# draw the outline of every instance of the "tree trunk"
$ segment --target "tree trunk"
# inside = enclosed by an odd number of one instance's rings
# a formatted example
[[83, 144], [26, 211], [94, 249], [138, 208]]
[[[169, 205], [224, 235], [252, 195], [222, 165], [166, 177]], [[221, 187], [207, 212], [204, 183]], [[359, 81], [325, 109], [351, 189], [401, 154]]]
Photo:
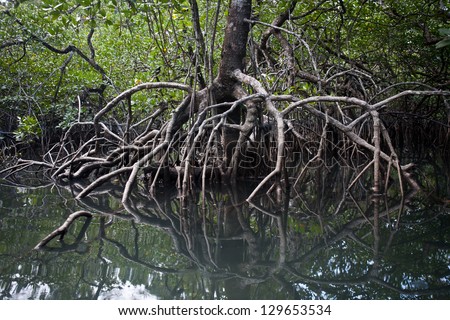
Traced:
[[[246, 49], [250, 24], [244, 19], [250, 19], [252, 9], [251, 0], [231, 0], [229, 10], [222, 49], [219, 73], [214, 83], [213, 90], [215, 98], [217, 102], [225, 102], [237, 100], [241, 87], [233, 75], [234, 70], [243, 70], [245, 66]], [[239, 137], [239, 131], [225, 126], [222, 130], [222, 137], [221, 142], [224, 149], [224, 165], [228, 168], [231, 162], [233, 154], [233, 150]], [[241, 124], [241, 108], [236, 108], [227, 118], [227, 122], [231, 124]], [[222, 112], [225, 110], [218, 110]]]
[[227, 20], [227, 26], [225, 30], [224, 40], [222, 48], [220, 68], [219, 69], [219, 74], [216, 81], [222, 85], [229, 88], [234, 86], [236, 82], [232, 76], [232, 74], [236, 69], [243, 70], [244, 66], [244, 60], [246, 56], [246, 50], [248, 35], [250, 28], [250, 24], [244, 20], [246, 19], [250, 19], [252, 7], [251, 4], [251, 0], [232, 0], [230, 3], [229, 12]]

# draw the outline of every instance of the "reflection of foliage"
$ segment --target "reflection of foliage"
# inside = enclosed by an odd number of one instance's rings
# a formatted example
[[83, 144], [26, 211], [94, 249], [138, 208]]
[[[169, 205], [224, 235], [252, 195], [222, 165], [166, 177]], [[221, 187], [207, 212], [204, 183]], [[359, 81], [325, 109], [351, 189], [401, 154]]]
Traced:
[[[42, 238], [56, 227], [54, 211], [62, 224], [69, 209], [56, 200], [57, 195], [44, 189], [31, 193], [22, 189], [4, 188], [5, 192], [24, 190], [3, 204], [3, 208], [16, 207], [14, 211], [2, 218], [2, 233], [9, 242], [0, 242], [2, 265], [0, 284], [5, 299], [29, 286], [35, 289], [33, 298], [57, 299], [62, 298], [98, 299], [114, 297], [130, 286], [139, 292], [140, 297], [157, 297], [167, 299], [203, 299], [230, 298], [287, 299], [368, 299], [445, 298], [450, 296], [450, 280], [448, 271], [449, 229], [450, 223], [444, 207], [433, 205], [425, 199], [405, 197], [405, 208], [396, 196], [377, 200], [368, 198], [362, 186], [354, 186], [347, 191], [350, 171], [330, 169], [307, 173], [302, 186], [290, 191], [295, 195], [280, 203], [266, 196], [258, 195], [251, 205], [244, 203], [249, 191], [244, 186], [212, 188], [186, 198], [178, 198], [176, 190], [166, 190], [152, 200], [135, 193], [125, 208], [113, 200], [116, 192], [113, 186], [86, 198], [80, 205], [94, 214], [90, 227], [84, 231], [82, 221], [73, 223], [62, 243], [52, 242], [41, 251], [29, 251]], [[41, 203], [52, 203], [55, 207], [38, 208]], [[19, 265], [15, 252], [22, 252]], [[78, 187], [71, 186], [76, 194]]]

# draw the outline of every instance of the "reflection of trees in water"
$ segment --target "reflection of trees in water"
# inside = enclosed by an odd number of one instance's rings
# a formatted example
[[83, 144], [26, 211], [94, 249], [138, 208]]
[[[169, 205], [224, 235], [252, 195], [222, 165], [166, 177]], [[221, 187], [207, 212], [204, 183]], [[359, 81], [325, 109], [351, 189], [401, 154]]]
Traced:
[[[122, 258], [138, 265], [161, 277], [151, 286], [163, 298], [357, 298], [448, 297], [450, 291], [448, 265], [448, 236], [437, 236], [435, 241], [410, 245], [408, 239], [428, 236], [437, 229], [448, 230], [449, 220], [441, 214], [415, 204], [413, 209], [407, 207], [415, 191], [408, 192], [399, 200], [399, 191], [388, 189], [384, 196], [366, 196], [370, 193], [362, 178], [352, 184], [356, 175], [353, 170], [337, 167], [324, 170], [312, 170], [302, 177], [301, 187], [285, 191], [283, 197], [274, 199], [264, 193], [253, 199], [250, 205], [246, 201], [252, 183], [232, 186], [213, 187], [198, 193], [180, 197], [174, 189], [153, 198], [137, 193], [133, 194], [123, 210], [106, 210], [115, 192], [113, 186], [82, 201], [85, 210], [100, 215], [97, 256], [102, 266], [100, 278], [90, 284], [98, 289], [92, 298], [98, 298], [101, 291], [111, 285], [108, 275], [108, 261], [102, 252], [105, 243], [115, 247]], [[185, 258], [176, 258], [169, 266], [150, 260], [147, 251], [159, 248], [146, 248], [140, 233], [141, 226], [155, 226], [169, 235], [176, 252]], [[130, 235], [134, 238], [126, 244], [115, 238], [114, 223], [117, 219], [128, 220], [131, 224]], [[71, 245], [63, 243], [57, 248], [42, 247], [44, 250], [69, 251], [83, 246], [87, 220], [83, 227], [78, 223], [79, 234]], [[409, 270], [400, 269], [398, 256], [411, 263]], [[425, 219], [432, 221], [431, 227], [424, 227]], [[426, 219], [421, 210], [428, 211]], [[427, 263], [430, 270], [422, 270]], [[426, 264], [421, 264], [419, 260], [427, 260]]]

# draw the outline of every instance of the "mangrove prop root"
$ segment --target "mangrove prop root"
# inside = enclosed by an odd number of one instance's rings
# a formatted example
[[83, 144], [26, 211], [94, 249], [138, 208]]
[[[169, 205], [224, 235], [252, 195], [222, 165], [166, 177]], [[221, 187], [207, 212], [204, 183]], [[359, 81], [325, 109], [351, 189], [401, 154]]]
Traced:
[[[156, 185], [173, 183], [185, 192], [190, 191], [200, 176], [204, 185], [206, 179], [231, 183], [242, 177], [254, 177], [260, 181], [248, 198], [248, 202], [261, 190], [280, 190], [289, 185], [289, 181], [299, 181], [305, 168], [324, 161], [326, 146], [346, 161], [356, 152], [372, 159], [374, 174], [374, 189], [376, 193], [383, 192], [380, 168], [385, 164], [393, 164], [393, 168], [411, 188], [418, 188], [409, 171], [411, 164], [400, 164], [388, 134], [379, 117], [397, 100], [409, 96], [450, 96], [450, 91], [434, 90], [420, 91], [406, 90], [378, 101], [347, 96], [320, 95], [303, 98], [293, 95], [276, 95], [269, 93], [259, 80], [236, 69], [226, 80], [234, 85], [225, 86], [217, 81], [202, 90], [196, 91], [185, 85], [163, 82], [141, 84], [121, 93], [96, 114], [93, 121], [74, 123], [59, 142], [39, 162], [19, 160], [17, 164], [3, 170], [0, 174], [8, 176], [32, 165], [38, 166], [53, 180], [61, 181], [88, 180], [88, 185], [76, 195], [78, 199], [85, 197], [106, 183], [120, 183], [123, 189], [122, 202], [126, 203], [133, 188], [139, 180], [146, 182], [151, 193]], [[127, 130], [117, 130], [115, 118], [109, 114], [124, 99], [130, 99], [133, 94], [145, 90], [161, 90], [179, 90], [186, 95], [175, 109], [165, 107], [153, 112], [143, 120], [128, 114], [127, 119], [135, 119], [136, 123], [127, 123]], [[292, 163], [293, 155], [300, 153], [314, 155], [312, 159], [298, 163], [294, 169], [286, 170], [288, 162]], [[76, 143], [72, 139], [80, 130], [93, 132], [91, 136]], [[67, 226], [49, 235], [50, 239], [63, 233], [77, 215], [67, 220]], [[340, 141], [331, 143], [327, 135], [330, 131]], [[384, 151], [383, 144], [389, 146]]]

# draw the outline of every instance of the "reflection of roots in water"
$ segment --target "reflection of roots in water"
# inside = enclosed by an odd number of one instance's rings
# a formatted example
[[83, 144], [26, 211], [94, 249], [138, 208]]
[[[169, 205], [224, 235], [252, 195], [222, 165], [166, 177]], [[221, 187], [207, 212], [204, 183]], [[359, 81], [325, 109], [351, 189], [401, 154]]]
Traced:
[[[385, 280], [384, 270], [381, 266], [384, 254], [394, 247], [394, 239], [400, 223], [401, 213], [416, 191], [411, 189], [403, 198], [383, 196], [368, 196], [369, 192], [360, 179], [353, 183], [359, 172], [334, 168], [328, 171], [314, 170], [305, 175], [301, 188], [290, 190], [290, 194], [284, 193], [282, 201], [263, 194], [256, 195], [250, 204], [245, 201], [253, 189], [251, 185], [239, 185], [227, 187], [212, 187], [201, 192], [180, 197], [176, 190], [165, 190], [165, 197], [150, 198], [141, 194], [133, 193], [120, 212], [106, 210], [101, 204], [116, 193], [113, 189], [100, 190], [83, 200], [83, 205], [87, 211], [105, 217], [128, 220], [134, 223], [156, 226], [169, 234], [178, 253], [187, 258], [208, 277], [216, 279], [239, 279], [242, 286], [261, 283], [273, 278], [288, 287], [295, 283], [303, 283], [313, 287], [327, 285], [360, 285], [375, 283], [384, 288], [403, 295], [428, 295], [448, 292], [448, 287], [425, 288], [421, 290], [405, 289], [394, 285]], [[356, 276], [343, 272], [336, 276], [325, 275], [320, 277], [311, 273], [317, 260], [341, 245], [342, 241], [354, 243], [358, 251], [363, 252], [371, 262]], [[108, 236], [109, 224], [101, 217], [100, 234], [101, 238], [116, 247], [122, 257], [155, 271], [170, 274], [183, 274], [195, 272], [192, 268], [180, 269], [153, 265], [130, 253], [126, 246]], [[391, 230], [388, 240], [381, 235], [380, 226], [388, 226]], [[57, 235], [53, 233], [40, 243], [42, 248], [46, 248], [45, 240]], [[66, 229], [74, 220], [66, 224]]]

